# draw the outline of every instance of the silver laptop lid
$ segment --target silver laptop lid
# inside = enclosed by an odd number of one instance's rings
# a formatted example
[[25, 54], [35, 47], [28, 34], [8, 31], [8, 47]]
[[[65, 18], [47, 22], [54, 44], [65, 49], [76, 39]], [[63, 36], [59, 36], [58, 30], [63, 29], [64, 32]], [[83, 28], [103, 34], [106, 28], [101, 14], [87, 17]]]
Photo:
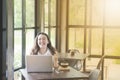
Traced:
[[34, 55], [27, 55], [26, 58], [26, 67], [28, 72], [52, 72], [53, 63], [52, 62], [52, 56], [48, 56]]

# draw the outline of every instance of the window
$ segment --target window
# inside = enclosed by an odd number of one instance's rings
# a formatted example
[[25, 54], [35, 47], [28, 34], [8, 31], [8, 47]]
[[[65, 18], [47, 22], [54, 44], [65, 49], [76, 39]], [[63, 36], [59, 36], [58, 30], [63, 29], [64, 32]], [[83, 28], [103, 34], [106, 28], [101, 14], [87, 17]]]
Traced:
[[[120, 4], [119, 0], [68, 0], [68, 13], [67, 11], [68, 19], [68, 23], [67, 27], [68, 33], [67, 32], [68, 38], [68, 40], [66, 41], [68, 45], [67, 46], [68, 50], [70, 48], [75, 48], [79, 49], [79, 51], [84, 53], [88, 53], [92, 56], [88, 59], [86, 59], [86, 66], [85, 68], [86, 70], [90, 68], [91, 69], [95, 67], [96, 66], [94, 61], [96, 60], [97, 61], [100, 56], [104, 54], [107, 55], [108, 59], [107, 61], [106, 58], [104, 63], [105, 65], [103, 70], [105, 74], [104, 76], [103, 74], [104, 80], [119, 80], [120, 77], [118, 76], [112, 75], [118, 73], [117, 68], [117, 70], [113, 70], [113, 72], [109, 73], [111, 67], [108, 67], [107, 63], [109, 63], [109, 65], [112, 65], [118, 68], [120, 66], [119, 59], [120, 61], [120, 56], [119, 54], [120, 50], [119, 46], [120, 44], [119, 39], [120, 41], [119, 35], [120, 37], [120, 22], [119, 24], [120, 16], [119, 14], [120, 12], [119, 6]], [[111, 74], [112, 76], [110, 76]]]
[[[14, 72], [14, 78], [16, 79], [20, 79], [19, 77], [21, 76], [17, 70], [23, 67], [25, 67], [25, 55], [28, 55], [30, 51], [30, 50], [32, 47], [34, 40], [35, 37], [37, 32], [41, 27], [39, 24], [39, 28], [37, 25], [36, 27], [35, 19], [36, 20], [40, 20], [42, 17], [44, 21], [43, 22], [44, 24], [43, 31], [47, 33], [49, 36], [54, 47], [55, 45], [56, 47], [56, 0], [43, 0], [44, 5], [43, 3], [42, 7], [40, 4], [34, 4], [37, 2], [34, 0], [14, 0], [14, 70], [17, 72]], [[39, 14], [40, 17], [39, 18], [37, 14], [36, 16], [35, 10], [41, 9], [35, 6], [37, 6], [45, 8], [43, 9], [39, 12], [43, 12], [45, 13], [44, 16], [42, 16]], [[41, 3], [43, 2], [39, 1], [37, 1]], [[37, 18], [37, 19], [34, 18], [37, 16]], [[34, 9], [37, 8], [39, 9]], [[42, 23], [38, 23], [40, 24]], [[36, 21], [37, 22], [39, 21]]]
[[23, 67], [25, 67], [25, 56], [27, 53], [28, 55], [31, 47], [32, 47], [34, 38], [35, 36], [35, 27], [36, 29], [35, 24], [35, 1], [33, 0], [14, 0], [14, 69], [16, 72], [14, 72], [14, 76], [15, 80], [20, 80], [20, 76], [21, 76], [18, 71], [16, 71], [17, 70]]

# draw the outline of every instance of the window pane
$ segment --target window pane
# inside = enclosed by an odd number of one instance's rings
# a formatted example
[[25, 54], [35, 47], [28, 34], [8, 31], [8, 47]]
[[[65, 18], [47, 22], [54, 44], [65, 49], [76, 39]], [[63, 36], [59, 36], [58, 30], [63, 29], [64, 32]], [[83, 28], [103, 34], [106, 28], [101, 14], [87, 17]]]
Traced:
[[87, 41], [89, 41], [87, 43], [88, 53], [91, 53], [93, 56], [93, 54], [98, 55], [102, 54], [102, 48], [101, 50], [102, 46], [102, 29], [88, 29], [87, 32], [87, 39], [88, 37]]
[[49, 34], [48, 33], [48, 28], [45, 28], [45, 33]]
[[120, 36], [119, 38], [120, 34], [120, 29], [115, 29], [111, 28], [113, 29], [106, 29], [105, 34], [105, 54], [115, 56], [120, 56]]
[[28, 29], [30, 30], [26, 30], [26, 55], [30, 54], [30, 51], [33, 46], [34, 41], [35, 37], [35, 31], [33, 30]]
[[56, 47], [56, 28], [51, 28], [51, 37], [50, 35], [51, 42], [54, 47]]
[[56, 26], [56, 0], [51, 0], [51, 10], [50, 8], [51, 12], [50, 18], [51, 20], [50, 23], [51, 21], [50, 25], [52, 26]]
[[86, 61], [86, 70], [88, 71], [92, 70], [96, 68], [98, 63], [100, 59], [101, 58], [87, 58]]
[[106, 11], [105, 12], [106, 20], [105, 24], [108, 26], [120, 26], [120, 14], [119, 16], [120, 12], [120, 7], [119, 9], [120, 5], [120, 0], [106, 0], [106, 6], [105, 7]]
[[48, 16], [49, 12], [48, 5], [49, 7], [48, 3], [49, 5], [49, 0], [45, 0], [45, 8], [44, 6], [45, 10], [44, 8], [45, 12], [45, 24], [44, 22], [45, 26], [48, 26], [48, 20], [49, 22], [48, 18], [49, 20]]
[[103, 25], [103, 15], [104, 7], [103, 9], [104, 4], [104, 0], [87, 0], [87, 24], [90, 25], [98, 25], [96, 26], [101, 25]]
[[105, 72], [104, 70], [105, 75], [104, 73], [105, 77], [104, 75], [105, 80], [120, 80], [120, 75], [119, 77], [120, 71], [120, 59], [105, 59]]
[[22, 34], [21, 30], [18, 30], [14, 31], [14, 69], [18, 68], [22, 66], [22, 59], [21, 61], [22, 57]]
[[68, 42], [68, 46], [69, 44], [68, 49], [74, 49], [75, 48], [80, 50], [80, 52], [83, 52], [84, 44], [84, 29], [78, 28], [71, 28], [69, 29]]
[[[51, 28], [50, 31], [51, 29], [50, 33], [50, 37], [49, 35], [51, 42], [54, 47], [56, 47], [56, 28]], [[46, 32], [49, 36], [48, 30], [48, 28], [45, 28], [45, 34]]]
[[45, 22], [44, 20], [44, 25], [47, 27], [52, 26], [56, 26], [56, 0], [45, 0], [44, 11], [45, 15], [44, 13], [45, 16], [44, 17]]
[[34, 3], [35, 5], [35, 0], [26, 0], [26, 27], [34, 27], [35, 25], [35, 6]]
[[14, 26], [15, 28], [19, 28], [22, 27], [22, 0], [14, 0]]
[[69, 16], [69, 20], [68, 24], [71, 25], [84, 25], [85, 20], [84, 22], [85, 18], [85, 0], [69, 0], [69, 12], [68, 16], [69, 14], [68, 18]]

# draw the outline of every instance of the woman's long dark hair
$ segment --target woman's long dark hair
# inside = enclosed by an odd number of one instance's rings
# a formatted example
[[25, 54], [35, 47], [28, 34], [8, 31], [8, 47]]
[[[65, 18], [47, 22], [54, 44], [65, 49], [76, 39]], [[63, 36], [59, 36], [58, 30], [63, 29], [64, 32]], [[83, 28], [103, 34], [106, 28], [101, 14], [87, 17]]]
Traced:
[[45, 35], [47, 37], [49, 44], [48, 42], [47, 46], [49, 49], [52, 55], [56, 54], [55, 50], [56, 52], [56, 50], [52, 45], [50, 40], [47, 34], [43, 32], [39, 32], [41, 33], [38, 33], [35, 39], [34, 44], [32, 50], [30, 54], [34, 55], [38, 55], [37, 54], [40, 48], [38, 45], [38, 36], [41, 35]]

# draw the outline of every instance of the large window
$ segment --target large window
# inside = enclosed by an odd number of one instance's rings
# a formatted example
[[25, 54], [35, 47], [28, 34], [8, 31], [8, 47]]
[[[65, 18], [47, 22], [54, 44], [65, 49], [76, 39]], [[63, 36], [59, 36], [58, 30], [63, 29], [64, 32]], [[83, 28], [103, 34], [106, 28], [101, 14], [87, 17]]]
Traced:
[[[120, 1], [118, 0], [68, 0], [68, 13], [67, 11], [68, 19], [68, 24], [67, 26], [68, 34], [67, 48], [75, 48], [79, 49], [80, 52], [84, 53], [88, 53], [92, 56], [90, 58], [86, 59], [86, 65], [85, 69], [88, 70], [88, 69], [92, 69], [96, 66], [97, 62], [97, 61], [101, 55], [107, 55], [107, 58], [105, 58], [104, 66], [103, 71], [104, 71], [104, 75], [103, 76], [104, 80], [119, 80], [120, 78], [117, 74], [118, 74], [119, 74], [120, 62], [120, 56], [119, 54], [120, 50], [119, 46], [120, 44], [120, 40], [119, 35], [120, 37], [120, 14], [119, 16], [120, 10]], [[117, 75], [114, 75], [112, 74], [116, 74]], [[95, 62], [96, 60], [96, 64]]]
[[28, 55], [30, 50], [32, 46], [32, 45], [35, 35], [35, 1], [33, 0], [14, 0], [14, 70], [17, 72], [14, 73], [14, 76], [15, 80], [20, 80], [21, 77], [20, 76], [19, 71], [17, 71], [15, 70], [21, 69], [19, 68], [25, 67], [25, 56], [27, 53]]
[[[21, 68], [25, 67], [25, 55], [31, 54], [30, 53], [30, 49], [32, 48], [34, 40], [35, 37], [37, 32], [41, 29], [42, 26], [43, 28], [43, 30], [41, 30], [42, 31], [46, 32], [49, 36], [54, 47], [55, 46], [56, 48], [56, 0], [42, 0], [38, 1], [32, 0], [14, 0], [14, 33], [13, 31], [14, 37], [14, 70], [17, 72], [14, 72], [14, 76], [15, 80], [20, 80], [21, 76], [17, 70], [19, 70]], [[41, 24], [40, 22], [42, 18], [43, 21], [43, 26], [39, 25], [37, 25], [38, 23]], [[40, 2], [38, 5], [37, 2]], [[44, 13], [42, 16], [41, 13]], [[40, 14], [38, 11], [40, 10]], [[39, 4], [44, 3], [41, 5]], [[39, 15], [37, 14], [39, 13]]]
[[[32, 43], [34, 39], [35, 33], [34, 35], [35, 31], [35, 2], [32, 0], [14, 0], [14, 69], [16, 69], [22, 67], [22, 57], [23, 53], [25, 55], [29, 50], [30, 49], [29, 46], [32, 46]], [[28, 39], [32, 40], [31, 41], [30, 43]]]

